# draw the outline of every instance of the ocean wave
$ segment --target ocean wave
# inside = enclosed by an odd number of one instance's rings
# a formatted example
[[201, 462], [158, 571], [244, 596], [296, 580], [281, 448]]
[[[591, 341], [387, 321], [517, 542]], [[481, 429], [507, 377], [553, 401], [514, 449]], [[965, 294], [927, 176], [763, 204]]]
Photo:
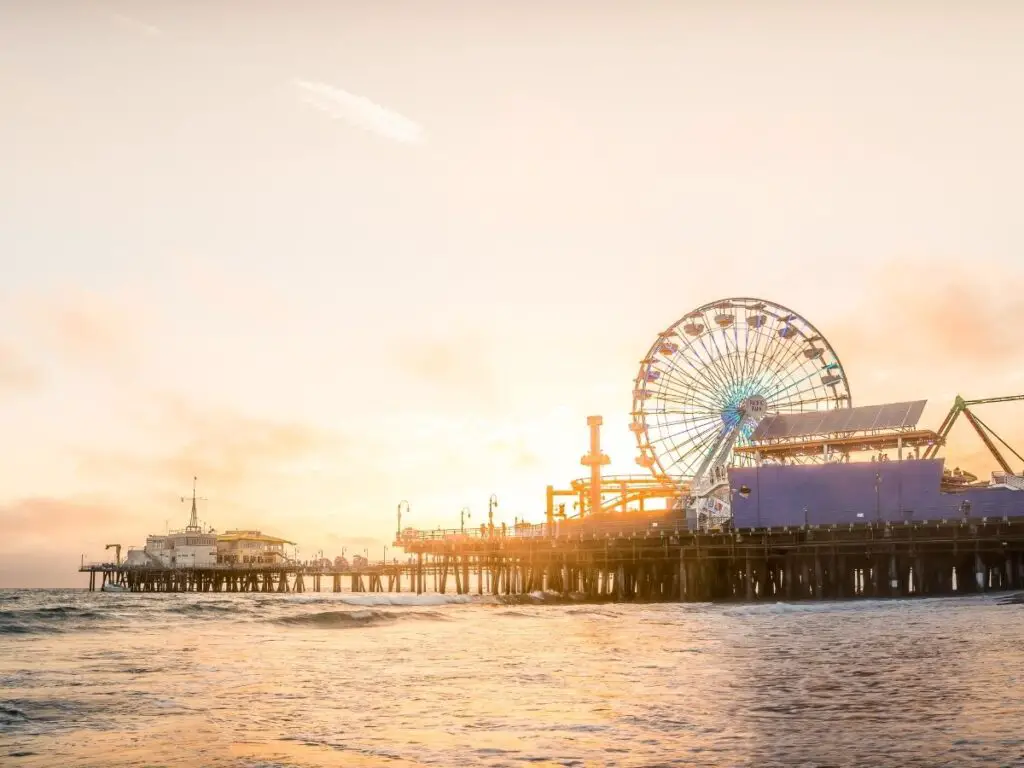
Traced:
[[0, 703], [0, 723], [12, 724], [22, 722], [28, 719], [24, 711], [12, 705]]
[[53, 606], [40, 608], [7, 610], [0, 612], [0, 635], [13, 634], [58, 633], [72, 629], [74, 625], [99, 621], [105, 618], [104, 614], [89, 609], [70, 606]]
[[584, 603], [593, 603], [608, 602], [604, 600], [590, 600], [584, 593], [572, 593], [565, 595], [556, 592], [542, 591], [535, 591], [527, 594], [513, 594], [493, 596], [490, 600], [504, 605], [537, 605], [541, 604], [554, 605], [574, 605]]
[[241, 606], [239, 604], [208, 602], [196, 602], [172, 606], [166, 609], [167, 613], [183, 614], [187, 615], [192, 614], [217, 613], [237, 612]]
[[273, 623], [289, 626], [298, 626], [322, 628], [349, 628], [387, 624], [400, 620], [443, 620], [448, 618], [435, 611], [395, 612], [368, 609], [366, 610], [348, 610], [326, 611], [279, 617], [267, 620]]
[[436, 606], [455, 604], [465, 604], [476, 602], [477, 598], [471, 595], [451, 595], [425, 594], [417, 595], [409, 593], [370, 593], [366, 594], [345, 594], [337, 596], [336, 601], [350, 605], [373, 607], [384, 606], [403, 607]]

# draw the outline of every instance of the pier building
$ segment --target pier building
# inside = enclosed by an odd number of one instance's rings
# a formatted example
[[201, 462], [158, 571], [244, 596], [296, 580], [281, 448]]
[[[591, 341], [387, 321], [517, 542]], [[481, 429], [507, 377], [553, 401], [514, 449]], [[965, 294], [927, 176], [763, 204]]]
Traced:
[[265, 534], [257, 530], [231, 530], [216, 536], [216, 563], [221, 564], [246, 565], [251, 564], [281, 565], [287, 561], [284, 549], [285, 544], [294, 546], [294, 542]]

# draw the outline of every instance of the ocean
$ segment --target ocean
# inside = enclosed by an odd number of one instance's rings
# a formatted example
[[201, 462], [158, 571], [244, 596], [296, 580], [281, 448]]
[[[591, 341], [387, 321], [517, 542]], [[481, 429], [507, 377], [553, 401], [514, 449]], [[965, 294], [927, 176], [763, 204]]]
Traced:
[[784, 604], [560, 604], [539, 595], [516, 601], [446, 596], [321, 594], [114, 594], [67, 590], [0, 591], [0, 766], [227, 766], [234, 767], [389, 766], [971, 766], [1024, 765], [1024, 605], [1004, 605], [995, 597]]

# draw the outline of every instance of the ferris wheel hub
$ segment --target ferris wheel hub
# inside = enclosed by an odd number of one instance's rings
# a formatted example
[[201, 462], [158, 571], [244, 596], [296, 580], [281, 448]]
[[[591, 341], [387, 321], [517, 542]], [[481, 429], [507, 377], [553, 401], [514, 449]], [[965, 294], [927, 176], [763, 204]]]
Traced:
[[741, 406], [745, 415], [743, 420], [748, 421], [755, 420], [759, 421], [767, 412], [767, 399], [760, 395], [754, 395], [746, 399]]

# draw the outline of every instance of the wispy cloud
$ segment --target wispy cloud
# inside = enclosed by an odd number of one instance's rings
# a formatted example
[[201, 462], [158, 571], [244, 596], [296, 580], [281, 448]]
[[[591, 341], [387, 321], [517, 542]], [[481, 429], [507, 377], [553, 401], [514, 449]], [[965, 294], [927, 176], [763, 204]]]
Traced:
[[108, 453], [90, 449], [80, 453], [80, 468], [85, 474], [103, 477], [132, 475], [142, 477], [154, 483], [173, 483], [197, 474], [226, 493], [241, 490], [260, 479], [316, 456], [333, 456], [344, 447], [345, 438], [305, 424], [261, 419], [217, 407], [202, 407], [176, 396], [160, 397], [146, 420], [150, 429], [161, 435], [167, 450], [153, 455]]
[[44, 347], [62, 363], [86, 368], [123, 371], [135, 363], [139, 351], [140, 329], [144, 323], [144, 309], [136, 302], [105, 295], [76, 290], [49, 293], [45, 295], [24, 297], [19, 304], [20, 315], [19, 320], [37, 344]]
[[948, 261], [900, 259], [877, 271], [873, 277], [876, 288], [864, 302], [853, 307], [848, 315], [840, 318], [825, 332], [845, 362], [860, 357], [896, 375], [922, 377], [922, 371], [953, 370], [960, 379], [995, 376], [1014, 370], [1019, 331], [1024, 321], [1024, 302], [1018, 293], [1003, 288], [1020, 282], [1022, 272], [975, 262], [969, 271], [962, 264]]
[[151, 36], [159, 35], [162, 33], [161, 29], [155, 26], [131, 17], [112, 11], [105, 12], [109, 18], [116, 23], [133, 29], [138, 32]]
[[37, 389], [41, 383], [41, 372], [17, 350], [4, 344], [0, 340], [0, 390], [8, 390], [27, 391]]
[[418, 123], [398, 113], [388, 109], [364, 97], [321, 83], [302, 80], [296, 80], [295, 85], [302, 101], [334, 118], [344, 120], [356, 126], [393, 140], [404, 143], [419, 144], [424, 140], [424, 131]]

